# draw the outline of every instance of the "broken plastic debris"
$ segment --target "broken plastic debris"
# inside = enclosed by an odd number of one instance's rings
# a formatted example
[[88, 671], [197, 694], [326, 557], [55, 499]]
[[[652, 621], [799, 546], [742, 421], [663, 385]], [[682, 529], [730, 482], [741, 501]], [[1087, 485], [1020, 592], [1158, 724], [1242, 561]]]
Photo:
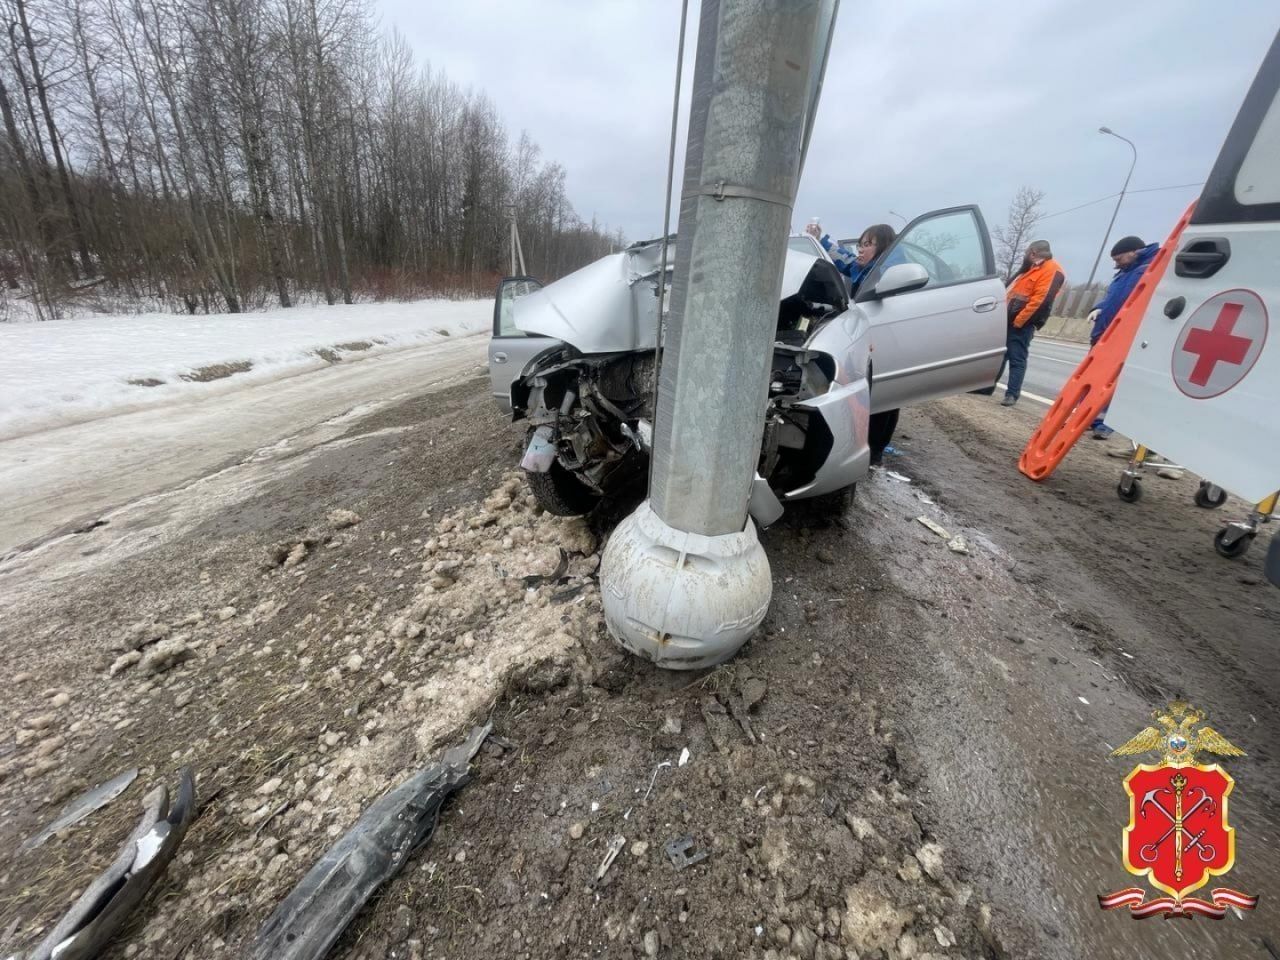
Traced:
[[680, 836], [670, 840], [663, 846], [668, 857], [677, 870], [681, 870], [707, 859], [709, 854], [703, 849], [690, 854], [689, 852], [694, 846], [694, 842], [691, 836]]
[[690, 752], [688, 748], [684, 747], [681, 752], [677, 765], [681, 767], [685, 766], [690, 760]]
[[1089, 705], [1089, 701], [1083, 696], [1078, 696], [1077, 698], [1081, 703], [1085, 705]]
[[897, 482], [906, 483], [912, 483], [911, 478], [908, 477], [900, 473], [890, 470], [885, 470], [884, 472], [887, 477]]
[[56, 833], [76, 824], [117, 797], [127, 789], [137, 777], [139, 770], [135, 767], [124, 771], [113, 778], [88, 790], [69, 802], [52, 822], [27, 840], [19, 848], [19, 852], [25, 852], [40, 846]]
[[946, 529], [930, 518], [925, 516], [920, 516], [915, 519], [938, 536], [946, 540], [951, 540], [951, 535]]
[[604, 857], [596, 872], [591, 885], [593, 889], [603, 880], [610, 867], [626, 843], [626, 838], [619, 833], [611, 840]]
[[94, 880], [41, 943], [24, 957], [29, 960], [87, 960], [100, 954], [143, 899], [175, 854], [195, 814], [195, 786], [190, 770], [184, 767], [179, 773], [180, 783], [176, 804], [170, 809], [167, 789], [161, 785], [144, 797], [144, 816], [111, 865]]
[[963, 536], [957, 535], [948, 541], [947, 546], [950, 551], [959, 554], [969, 554], [968, 544]]
[[523, 586], [527, 589], [532, 589], [547, 583], [555, 583], [565, 576], [568, 566], [568, 556], [563, 548], [559, 548], [559, 559], [556, 567], [550, 575], [527, 575], [522, 577]]
[[659, 771], [665, 767], [671, 767], [671, 761], [663, 761], [658, 763], [654, 770], [650, 783], [642, 799], [642, 803], [647, 801], [655, 783]]
[[398, 873], [410, 855], [432, 837], [444, 800], [470, 780], [469, 765], [491, 730], [491, 724], [475, 727], [462, 743], [446, 751], [437, 763], [425, 768], [376, 800], [354, 825], [334, 846], [330, 847], [263, 924], [248, 956], [253, 960], [319, 960], [327, 954], [340, 935], [380, 885]]

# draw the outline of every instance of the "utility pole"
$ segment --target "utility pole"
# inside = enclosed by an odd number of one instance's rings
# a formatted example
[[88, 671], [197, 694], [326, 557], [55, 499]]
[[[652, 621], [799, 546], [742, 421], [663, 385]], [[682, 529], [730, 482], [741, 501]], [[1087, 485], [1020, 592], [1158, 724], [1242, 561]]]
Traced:
[[695, 669], [728, 660], [755, 631], [768, 610], [772, 586], [769, 563], [746, 511], [760, 447], [789, 223], [821, 85], [838, 0], [702, 0], [668, 333], [659, 379], [650, 498], [614, 530], [602, 560], [601, 579], [606, 625], [621, 645], [670, 669]]
[[1099, 128], [1099, 133], [1112, 136], [1124, 141], [1130, 146], [1133, 154], [1131, 165], [1127, 174], [1101, 245], [1085, 286], [1086, 291], [1092, 285], [1102, 256], [1106, 248], [1108, 240], [1136, 164], [1137, 156], [1136, 146], [1128, 139], [1103, 126]]
[[510, 217], [510, 276], [526, 276], [525, 262], [517, 225], [516, 210], [516, 205], [512, 203], [507, 206]]

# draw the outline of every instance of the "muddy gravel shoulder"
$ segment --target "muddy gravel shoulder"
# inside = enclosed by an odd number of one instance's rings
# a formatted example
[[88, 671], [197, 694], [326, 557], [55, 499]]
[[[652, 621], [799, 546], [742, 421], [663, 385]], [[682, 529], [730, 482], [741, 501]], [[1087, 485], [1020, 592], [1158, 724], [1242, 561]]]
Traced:
[[[114, 854], [137, 818], [141, 794], [188, 764], [197, 772], [200, 811], [175, 862], [107, 954], [111, 958], [241, 957], [270, 910], [370, 803], [485, 719], [500, 736], [480, 750], [471, 781], [446, 808], [433, 839], [353, 922], [333, 957], [564, 957], [952, 958], [1071, 957], [1086, 937], [1071, 920], [1035, 921], [973, 840], [983, 827], [946, 796], [975, 771], [963, 750], [964, 735], [988, 713], [996, 744], [1019, 701], [1010, 669], [987, 659], [976, 633], [1003, 630], [985, 615], [994, 591], [1018, 611], [1037, 609], [1008, 556], [978, 541], [969, 555], [955, 553], [914, 520], [923, 490], [876, 475], [843, 517], [801, 508], [765, 535], [775, 576], [774, 604], [761, 632], [730, 665], [699, 674], [668, 674], [620, 652], [603, 632], [596, 572], [609, 518], [563, 520], [540, 513], [511, 467], [520, 437], [494, 410], [484, 382], [475, 380], [375, 413], [328, 450], [158, 548], [57, 586], [41, 605], [0, 614], [0, 674], [8, 678], [0, 767], [0, 846], [13, 850], [81, 790], [136, 765], [139, 780], [107, 808], [0, 867], [0, 952], [33, 944]], [[1043, 882], [1042, 915], [1063, 914], [1062, 894], [1047, 876], [1051, 856], [1032, 839], [1026, 877]], [[1071, 656], [1084, 647], [1077, 631], [1042, 612]], [[1000, 775], [1035, 777], [1005, 763]], [[678, 866], [668, 848], [698, 861]]]

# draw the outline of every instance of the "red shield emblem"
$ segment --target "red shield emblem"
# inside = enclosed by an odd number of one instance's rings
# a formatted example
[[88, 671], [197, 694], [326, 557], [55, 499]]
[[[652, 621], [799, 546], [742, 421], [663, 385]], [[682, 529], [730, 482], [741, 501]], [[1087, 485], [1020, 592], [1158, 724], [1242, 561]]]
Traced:
[[1228, 823], [1228, 798], [1235, 782], [1220, 766], [1195, 764], [1151, 766], [1143, 764], [1134, 769], [1124, 781], [1130, 800], [1130, 823], [1124, 832], [1123, 849], [1124, 866], [1133, 874], [1146, 876], [1150, 885], [1179, 899], [1205, 885], [1211, 877], [1229, 872], [1235, 861], [1235, 833]]

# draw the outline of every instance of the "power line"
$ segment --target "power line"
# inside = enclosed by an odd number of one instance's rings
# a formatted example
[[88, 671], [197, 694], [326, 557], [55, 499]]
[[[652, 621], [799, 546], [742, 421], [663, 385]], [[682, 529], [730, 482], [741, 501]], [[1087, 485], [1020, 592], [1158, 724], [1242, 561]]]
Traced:
[[1041, 220], [1050, 219], [1094, 205], [1101, 203], [1119, 196], [1119, 191], [1110, 195], [1083, 203], [1077, 206], [1053, 213], [1040, 218]]
[[1204, 185], [1205, 181], [1199, 181], [1199, 182], [1151, 188], [1136, 189], [1128, 191], [1130, 193], [1136, 193], [1155, 192], [1167, 190], [1188, 188], [1195, 187], [1200, 187]]
[[[1117, 192], [1073, 207], [1044, 216], [1041, 220], [1050, 219], [1113, 199], [1119, 196]], [[1200, 182], [1130, 190], [1126, 193], [1138, 193], [1155, 192], [1203, 186], [1204, 181]]]

